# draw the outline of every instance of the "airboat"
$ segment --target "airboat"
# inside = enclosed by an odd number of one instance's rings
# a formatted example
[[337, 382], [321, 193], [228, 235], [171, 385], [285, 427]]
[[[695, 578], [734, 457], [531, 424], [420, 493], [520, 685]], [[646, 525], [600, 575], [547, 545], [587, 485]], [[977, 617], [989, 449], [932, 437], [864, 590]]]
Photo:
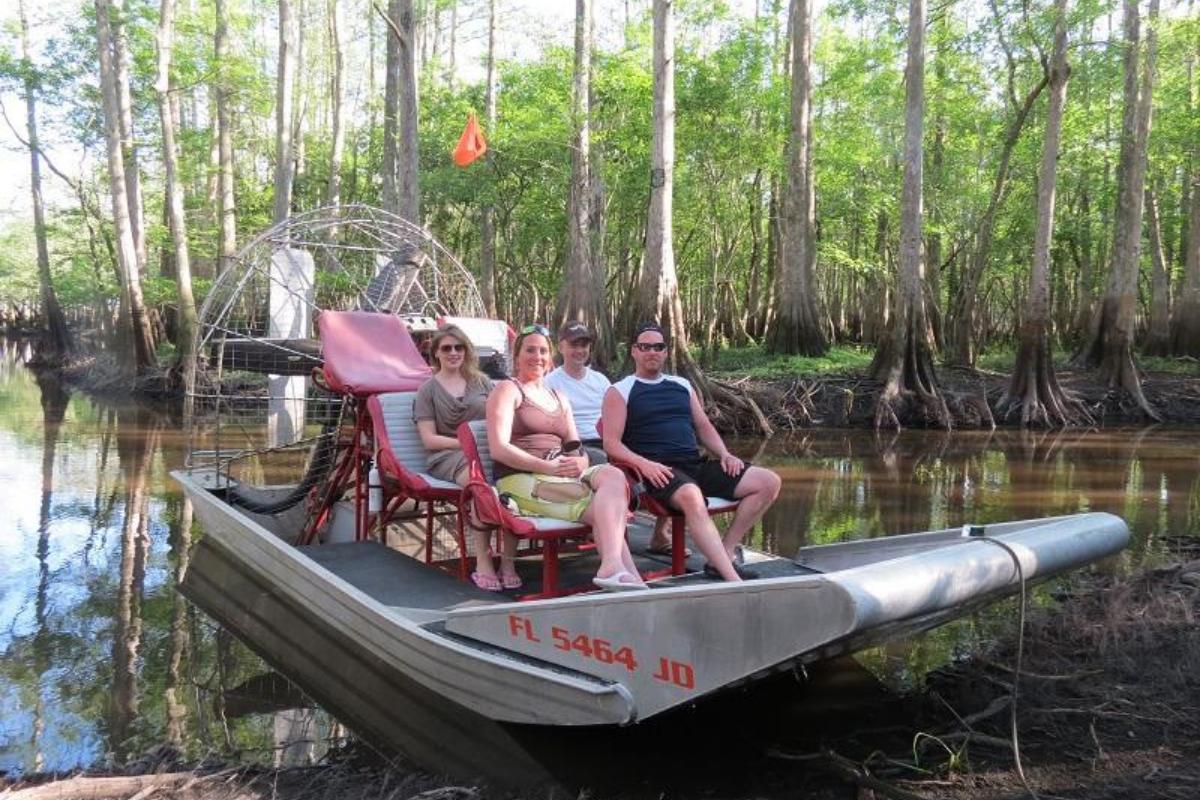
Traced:
[[[651, 589], [616, 593], [582, 591], [596, 566], [585, 526], [512, 515], [497, 503], [498, 524], [521, 535], [524, 589], [496, 595], [464, 581], [469, 557], [459, 521], [463, 506], [487, 501], [422, 473], [424, 457], [411, 422], [411, 395], [431, 374], [421, 347], [440, 323], [453, 320], [467, 332], [495, 376], [507, 370], [511, 331], [504, 322], [488, 318], [470, 272], [425, 230], [379, 209], [347, 205], [296, 216], [254, 238], [216, 280], [201, 310], [198, 351], [201, 355], [186, 467], [172, 474], [191, 500], [203, 530], [182, 585], [183, 592], [370, 743], [445, 773], [528, 783], [548, 775], [535, 743], [555, 731], [632, 726], [788, 670], [932, 628], [1043, 579], [1111, 556], [1126, 546], [1130, 533], [1121, 518], [1098, 512], [804, 547], [790, 558], [746, 550], [761, 578], [735, 585], [709, 579], [685, 552], [682, 519], [672, 518], [673, 557], [648, 553], [651, 517], [630, 527], [631, 550]], [[459, 429], [464, 448], [487, 472], [486, 439], [477, 427]], [[713, 498], [712, 513], [728, 511], [737, 504]]]

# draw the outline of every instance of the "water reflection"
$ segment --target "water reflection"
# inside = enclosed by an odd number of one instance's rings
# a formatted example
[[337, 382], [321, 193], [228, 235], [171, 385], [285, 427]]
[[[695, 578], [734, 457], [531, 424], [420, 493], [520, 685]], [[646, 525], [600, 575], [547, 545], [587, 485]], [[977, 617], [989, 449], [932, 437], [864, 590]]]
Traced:
[[31, 373], [22, 366], [30, 350], [23, 342], [0, 341], [0, 507], [6, 527], [0, 543], [0, 675], [0, 772], [70, 769], [74, 766], [125, 762], [163, 741], [177, 747], [185, 757], [197, 759], [211, 753], [269, 761], [274, 747], [269, 716], [227, 720], [211, 710], [224, 689], [263, 671], [262, 663], [233, 641], [218, 649], [216, 627], [184, 602], [173, 588], [186, 568], [192, 512], [167, 478], [166, 470], [182, 462], [181, 440], [162, 414], [130, 406], [110, 407], [70, 393], [50, 377]]
[[[154, 410], [96, 402], [25, 370], [26, 344], [0, 340], [0, 506], [5, 526], [0, 542], [0, 648], [0, 771], [55, 770], [137, 758], [163, 741], [193, 760], [212, 755], [271, 763], [283, 750], [275, 744], [287, 727], [313, 733], [307, 715], [278, 715], [279, 703], [244, 698], [244, 691], [262, 685], [263, 664], [173, 590], [188, 567], [192, 512], [165, 473], [183, 462], [183, 437], [173, 421]], [[1121, 562], [1132, 567], [1167, 556], [1180, 538], [1199, 535], [1198, 430], [1147, 429], [1135, 431], [954, 433], [907, 432], [882, 438], [862, 431], [816, 431], [768, 442], [743, 442], [739, 450], [784, 475], [784, 491], [755, 535], [757, 544], [788, 556], [802, 545], [983, 522], [1095, 510], [1116, 512], [1130, 521], [1135, 541]], [[863, 658], [893, 684], [909, 683], [986, 629], [977, 617]], [[316, 735], [324, 736], [332, 724], [321, 716]]]
[[859, 431], [817, 431], [770, 442], [761, 460], [784, 475], [784, 487], [778, 502], [766, 515], [759, 540], [777, 553], [791, 554], [800, 546], [957, 526], [969, 522], [983, 523], [1091, 511], [1109, 511], [1127, 519], [1135, 539], [1125, 557], [1132, 565], [1171, 554], [1182, 538], [1200, 536], [1200, 449], [1200, 430], [1148, 428], [1133, 430], [1086, 431], [908, 432], [882, 437]]

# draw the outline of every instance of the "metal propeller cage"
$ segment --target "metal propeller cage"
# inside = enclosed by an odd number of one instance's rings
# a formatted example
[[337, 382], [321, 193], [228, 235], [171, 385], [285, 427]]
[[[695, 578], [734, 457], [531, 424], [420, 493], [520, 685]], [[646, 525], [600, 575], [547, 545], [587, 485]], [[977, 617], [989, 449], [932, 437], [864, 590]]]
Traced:
[[317, 208], [276, 224], [247, 243], [216, 279], [199, 312], [198, 362], [185, 466], [195, 474], [203, 474], [214, 489], [226, 489], [231, 501], [259, 514], [284, 514], [304, 503], [299, 502], [329, 473], [356, 409], [345, 396], [324, 390], [313, 375], [323, 362], [314, 322], [322, 310], [365, 310], [399, 315], [412, 331], [431, 331], [441, 316], [482, 317], [486, 313], [472, 274], [424, 228], [386, 211], [362, 204]]

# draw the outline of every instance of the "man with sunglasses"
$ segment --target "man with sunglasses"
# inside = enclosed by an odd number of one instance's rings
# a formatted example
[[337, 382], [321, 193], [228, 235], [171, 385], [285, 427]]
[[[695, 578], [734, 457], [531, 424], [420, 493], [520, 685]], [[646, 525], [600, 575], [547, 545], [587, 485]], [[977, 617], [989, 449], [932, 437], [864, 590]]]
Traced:
[[[742, 564], [740, 543], [779, 494], [781, 482], [775, 472], [750, 465], [730, 453], [706, 414], [688, 380], [662, 372], [668, 354], [665, 331], [657, 324], [649, 321], [637, 327], [631, 349], [636, 371], [607, 390], [602, 409], [604, 447], [611, 459], [634, 465], [646, 483], [648, 494], [683, 513], [687, 530], [706, 559], [705, 574], [733, 581], [758, 576]], [[738, 499], [740, 505], [723, 540], [708, 513], [706, 495]], [[702, 444], [710, 455], [700, 453]]]

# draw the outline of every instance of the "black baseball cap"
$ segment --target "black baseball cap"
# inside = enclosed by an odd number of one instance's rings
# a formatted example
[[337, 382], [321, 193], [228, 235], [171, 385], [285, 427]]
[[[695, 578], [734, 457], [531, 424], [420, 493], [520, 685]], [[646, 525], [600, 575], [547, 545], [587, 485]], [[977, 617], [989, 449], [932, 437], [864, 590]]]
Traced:
[[558, 340], [572, 342], [583, 339], [590, 341], [594, 341], [595, 337], [589, 328], [585, 323], [578, 321], [569, 321], [561, 326], [558, 332]]
[[656, 332], [660, 334], [665, 342], [668, 339], [667, 334], [661, 325], [653, 321], [647, 321], [638, 325], [635, 330], [633, 338], [635, 342], [642, 333], [649, 332]]

